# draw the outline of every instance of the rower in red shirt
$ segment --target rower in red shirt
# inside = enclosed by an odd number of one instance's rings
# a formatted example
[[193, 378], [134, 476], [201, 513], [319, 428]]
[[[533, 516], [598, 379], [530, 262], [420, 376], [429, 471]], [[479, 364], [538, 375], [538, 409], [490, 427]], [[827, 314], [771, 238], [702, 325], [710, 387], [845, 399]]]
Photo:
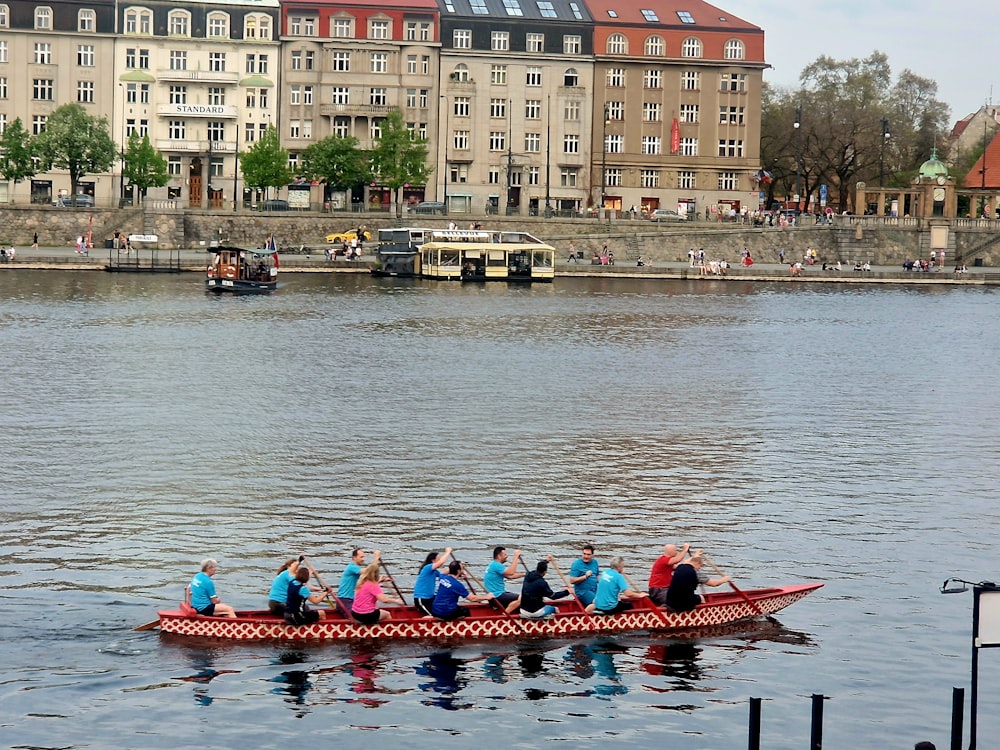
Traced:
[[664, 544], [663, 553], [653, 564], [650, 575], [648, 584], [649, 598], [660, 607], [666, 606], [666, 595], [672, 579], [675, 566], [683, 561], [689, 550], [689, 544], [685, 543], [680, 551], [675, 544]]

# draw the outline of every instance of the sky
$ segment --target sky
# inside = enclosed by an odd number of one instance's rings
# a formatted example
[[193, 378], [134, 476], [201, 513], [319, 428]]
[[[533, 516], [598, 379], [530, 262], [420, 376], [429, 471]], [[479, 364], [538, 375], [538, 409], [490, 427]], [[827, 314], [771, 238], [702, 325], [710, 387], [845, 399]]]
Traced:
[[867, 0], [841, 0], [832, 3], [794, 2], [787, 0], [708, 0], [718, 7], [765, 30], [765, 58], [772, 68], [764, 72], [765, 82], [796, 87], [801, 69], [823, 54], [838, 60], [868, 57], [875, 49], [887, 55], [894, 78], [905, 69], [937, 82], [939, 100], [949, 105], [951, 123], [975, 111], [988, 102], [1000, 103], [1000, 69], [994, 64], [991, 53], [996, 49], [998, 18], [994, 6], [963, 0]]

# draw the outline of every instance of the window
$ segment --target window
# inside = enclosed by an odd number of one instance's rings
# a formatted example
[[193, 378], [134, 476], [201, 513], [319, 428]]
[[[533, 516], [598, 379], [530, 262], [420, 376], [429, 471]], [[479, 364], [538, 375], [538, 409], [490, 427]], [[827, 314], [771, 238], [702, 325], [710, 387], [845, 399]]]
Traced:
[[[78, 20], [77, 24], [79, 32], [94, 32], [96, 28], [96, 14], [94, 10], [86, 9], [81, 9], [78, 14]], [[6, 26], [6, 23], [0, 23], [0, 25]]]
[[721, 83], [720, 88], [722, 91], [737, 92], [746, 92], [746, 74], [728, 73], [723, 73], [721, 76]]
[[139, 85], [139, 103], [146, 104], [150, 104], [150, 84], [144, 83]]
[[350, 91], [349, 87], [332, 87], [332, 104], [350, 104]]
[[36, 64], [47, 65], [52, 63], [52, 51], [50, 43], [35, 42], [34, 45], [34, 61]]
[[528, 184], [536, 186], [540, 184], [540, 167], [536, 166], [532, 166], [528, 168]]
[[745, 125], [745, 108], [741, 106], [720, 106], [720, 124]]
[[677, 171], [677, 187], [680, 189], [695, 189], [696, 187], [695, 171]]
[[189, 36], [189, 26], [190, 18], [188, 13], [180, 11], [172, 11], [168, 17], [168, 33], [172, 36]]
[[220, 121], [209, 121], [207, 124], [207, 133], [209, 141], [225, 141], [225, 123]]
[[608, 54], [627, 54], [628, 50], [627, 41], [626, 37], [622, 34], [616, 34], [609, 35], [606, 46]]
[[408, 74], [416, 74], [417, 70], [417, 55], [407, 55], [407, 61], [406, 70]]
[[738, 173], [731, 171], [726, 171], [718, 173], [718, 190], [738, 190]]
[[655, 11], [650, 9], [642, 9], [641, 13], [646, 21], [652, 23], [658, 23], [659, 19]]
[[301, 35], [302, 29], [302, 17], [292, 16], [289, 20], [288, 26], [290, 35], [297, 36]]
[[728, 60], [743, 60], [745, 56], [745, 48], [743, 42], [737, 39], [727, 40], [724, 49], [724, 58]]
[[32, 135], [38, 135], [45, 131], [47, 120], [47, 115], [34, 115], [32, 118]]
[[578, 168], [565, 167], [560, 170], [560, 185], [563, 187], [576, 187], [579, 170]]
[[563, 85], [567, 87], [575, 87], [579, 85], [579, 75], [577, 70], [573, 68], [569, 68], [564, 73]]
[[507, 65], [491, 65], [491, 84], [498, 85], [505, 85], [507, 82]]
[[388, 57], [387, 53], [370, 53], [370, 72], [375, 73], [388, 73]]
[[405, 39], [409, 41], [415, 41], [417, 38], [417, 26], [416, 22], [406, 22], [405, 31]]
[[690, 137], [682, 137], [680, 140], [680, 155], [685, 156], [698, 156], [698, 139]]
[[489, 150], [494, 151], [501, 151], [506, 150], [506, 131], [491, 131], [489, 134]]
[[175, 71], [187, 69], [187, 52], [185, 51], [171, 50], [169, 54], [169, 69]]
[[171, 120], [168, 124], [168, 134], [170, 139], [175, 140], [180, 140], [186, 138], [186, 123], [182, 120]]
[[4, 133], [7, 127], [7, 115], [3, 113], [0, 113], [0, 134]]
[[695, 20], [690, 12], [686, 11], [677, 11], [678, 18], [682, 23], [689, 24], [694, 24]]
[[48, 7], [36, 7], [34, 15], [34, 28], [37, 30], [52, 30], [52, 9]]
[[390, 38], [389, 33], [389, 22], [380, 20], [370, 20], [369, 35], [369, 39], [374, 39], [385, 40]]
[[472, 45], [472, 32], [468, 29], [455, 29], [453, 32], [453, 47], [457, 49], [471, 49]]
[[209, 71], [214, 72], [224, 72], [226, 69], [226, 53], [222, 52], [209, 52]]
[[655, 102], [643, 102], [643, 120], [647, 122], [658, 122], [661, 120], [662, 104]]
[[125, 58], [125, 67], [131, 69], [149, 69], [149, 49], [127, 48]]
[[137, 84], [133, 83], [126, 84], [125, 97], [127, 103], [133, 103], [133, 104], [137, 102]]
[[643, 82], [644, 88], [653, 89], [660, 89], [662, 86], [662, 70], [658, 69], [645, 69], [643, 76]]
[[95, 86], [93, 81], [78, 81], [77, 86], [77, 101], [81, 103], [94, 103], [95, 99]]
[[523, 16], [523, 12], [520, 6], [519, 0], [503, 0], [503, 5], [506, 11], [509, 16]]
[[462, 150], [469, 150], [470, 134], [468, 130], [454, 130], [453, 144], [455, 149]]
[[567, 154], [578, 154], [580, 151], [580, 136], [573, 134], [566, 134], [563, 138], [563, 152]]
[[564, 106], [563, 119], [566, 121], [579, 121], [581, 108], [579, 100], [571, 100], [566, 102]]
[[339, 116], [334, 118], [333, 127], [333, 135], [343, 138], [350, 136], [350, 118], [348, 117]]
[[208, 92], [208, 104], [215, 106], [221, 106], [225, 105], [225, 89], [218, 87], [209, 87]]
[[424, 41], [431, 41], [431, 24], [428, 22], [421, 22], [418, 27], [419, 31], [419, 40]]
[[659, 187], [660, 174], [658, 170], [642, 169], [640, 172], [640, 186], [646, 188], [654, 188]]
[[682, 90], [692, 91], [696, 91], [700, 89], [700, 72], [694, 71], [684, 71], [681, 75], [681, 86]]
[[557, 14], [554, 8], [553, 3], [547, 0], [537, 0], [536, 4], [539, 10], [540, 14], [543, 18], [556, 18]]
[[54, 99], [54, 83], [53, 79], [33, 79], [33, 99], [40, 101], [50, 101]]
[[541, 138], [540, 133], [525, 133], [524, 142], [524, 151], [531, 153], [536, 153], [540, 151]]
[[348, 51], [334, 51], [332, 54], [332, 70], [339, 72], [349, 72], [351, 69], [351, 53]]
[[8, 84], [7, 77], [3, 76], [5, 77], [0, 77], [0, 99], [8, 99]]
[[223, 13], [214, 12], [209, 15], [208, 20], [208, 30], [207, 35], [211, 38], [227, 38], [229, 35], [229, 19], [227, 15]]
[[486, 5], [485, 0], [470, 0], [470, 6], [473, 14], [482, 15], [488, 15], [489, 11]]
[[[209, 173], [211, 177], [223, 177], [223, 159], [220, 157], [211, 157], [209, 165]], [[209, 189], [213, 189], [211, 185]]]
[[518, 169], [512, 169], [509, 174], [509, 181], [511, 186], [518, 186], [522, 185], [522, 172]]
[[542, 71], [541, 67], [535, 66], [529, 66], [526, 70], [526, 86], [542, 86]]
[[152, 24], [152, 13], [148, 11], [128, 10], [125, 15], [125, 34], [140, 34], [147, 35], [151, 34]]
[[301, 104], [301, 85], [296, 84], [290, 86], [290, 92], [289, 92], [291, 105], [297, 105]]
[[605, 118], [610, 121], [620, 121], [624, 119], [624, 102], [618, 101], [610, 101], [605, 103]]
[[563, 54], [580, 54], [582, 49], [582, 37], [578, 35], [563, 35]]
[[78, 45], [77, 56], [77, 65], [83, 67], [93, 67], [95, 64], [95, 49], [94, 45]]
[[180, 176], [182, 172], [181, 171], [182, 164], [181, 164], [181, 156], [168, 156], [168, 174], [172, 176]]
[[421, 73], [424, 75], [428, 75], [430, 70], [430, 56], [426, 55], [421, 57]]
[[661, 138], [658, 136], [642, 136], [641, 145], [641, 153], [645, 155], [657, 155], [661, 153]]
[[301, 121], [297, 119], [293, 119], [289, 121], [289, 138], [297, 139], [301, 137]]
[[501, 171], [499, 166], [491, 165], [488, 169], [488, 184], [499, 185], [500, 183], [500, 177]]
[[506, 118], [507, 99], [499, 98], [491, 98], [490, 103], [490, 118]]
[[625, 68], [609, 68], [606, 73], [606, 86], [611, 87], [621, 87], [625, 85]]
[[622, 184], [622, 170], [619, 168], [610, 168], [605, 171], [605, 184], [609, 187], [620, 187]]
[[293, 70], [302, 70], [302, 50], [295, 50], [291, 52], [290, 60], [291, 68]]
[[663, 56], [665, 47], [664, 39], [657, 35], [650, 35], [645, 42], [645, 56]]
[[466, 83], [471, 81], [469, 71], [466, 65], [460, 62], [450, 76], [453, 81]]
[[349, 18], [335, 18], [332, 23], [332, 32], [331, 36], [335, 38], [351, 38], [353, 35], [353, 19]]
[[527, 33], [525, 39], [525, 47], [527, 52], [544, 52], [544, 34], [538, 33]]
[[169, 104], [185, 104], [187, 101], [187, 86], [177, 86], [173, 85], [169, 87]]
[[605, 144], [605, 148], [606, 152], [615, 154], [624, 152], [624, 136], [620, 134], [607, 134]]
[[525, 100], [525, 119], [540, 119], [541, 105], [541, 100]]
[[699, 105], [695, 104], [680, 104], [679, 120], [683, 123], [695, 123], [699, 122]]
[[470, 116], [471, 105], [471, 101], [470, 97], [463, 96], [459, 97], [455, 97], [453, 104], [453, 116], [466, 117]]
[[369, 103], [374, 106], [387, 106], [387, 89], [384, 87], [372, 87], [370, 91]]
[[[0, 5], [0, 28], [9, 28], [9, 23], [10, 15], [9, 6], [5, 4]], [[86, 29], [80, 28], [81, 32]], [[91, 10], [91, 14], [93, 13]]]
[[681, 57], [689, 57], [698, 58], [702, 57], [702, 43], [697, 37], [688, 37], [682, 42], [681, 49]]
[[505, 51], [509, 50], [509, 32], [499, 31], [493, 31], [491, 34], [491, 50], [498, 51]]
[[718, 156], [723, 157], [742, 157], [744, 152], [743, 141], [736, 139], [720, 139], [718, 145]]
[[[262, 40], [269, 40], [272, 38], [271, 29], [271, 18], [265, 15], [259, 16], [258, 33], [258, 38]], [[254, 19], [250, 16], [248, 23], [252, 24]], [[247, 38], [253, 38], [252, 33]]]
[[305, 52], [305, 70], [313, 70], [315, 65], [315, 52], [310, 50]]

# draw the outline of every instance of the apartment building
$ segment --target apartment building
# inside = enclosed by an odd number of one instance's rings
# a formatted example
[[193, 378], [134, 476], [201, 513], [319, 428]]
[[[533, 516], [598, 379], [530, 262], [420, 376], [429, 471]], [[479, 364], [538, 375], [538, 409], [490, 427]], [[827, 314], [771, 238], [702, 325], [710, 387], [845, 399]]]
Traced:
[[[400, 109], [409, 128], [419, 137], [434, 141], [437, 133], [439, 37], [438, 7], [435, 0], [411, 0], [383, 3], [358, 0], [317, 1], [282, 5], [282, 37], [284, 46], [280, 108], [282, 146], [288, 150], [293, 166], [300, 162], [301, 152], [312, 143], [332, 135], [355, 137], [361, 149], [370, 149], [381, 136], [381, 122], [392, 109]], [[394, 199], [389, 189], [373, 183], [358, 191], [313, 187], [334, 208], [343, 208], [348, 200], [374, 208], [385, 208]], [[413, 204], [423, 200], [430, 193], [423, 184], [405, 187], [402, 199]]]
[[757, 208], [756, 173], [759, 168], [760, 108], [765, 35], [760, 28], [700, 0], [667, 0], [653, 4], [647, 0], [586, 0], [594, 18], [595, 81], [591, 115], [595, 123], [592, 167], [595, 205], [626, 212], [633, 206], [646, 212], [662, 207], [710, 217], [746, 206]]
[[441, 13], [441, 123], [437, 189], [452, 211], [486, 211], [512, 214], [579, 213], [588, 201], [592, 142], [591, 108], [593, 72], [591, 16], [582, 0], [438, 0]]

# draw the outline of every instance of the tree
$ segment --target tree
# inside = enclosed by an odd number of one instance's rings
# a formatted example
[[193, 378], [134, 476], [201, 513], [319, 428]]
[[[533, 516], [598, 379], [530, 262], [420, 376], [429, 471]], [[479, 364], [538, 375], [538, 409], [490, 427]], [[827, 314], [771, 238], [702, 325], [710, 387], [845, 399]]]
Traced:
[[0, 174], [3, 178], [16, 184], [36, 174], [32, 140], [30, 135], [24, 127], [20, 117], [11, 122], [0, 135]]
[[107, 118], [90, 116], [80, 104], [71, 103], [59, 107], [49, 116], [43, 132], [33, 138], [35, 152], [46, 170], [59, 169], [68, 171], [71, 179], [71, 193], [75, 200], [80, 179], [85, 175], [109, 172], [116, 158], [116, 147], [110, 135]]
[[402, 211], [399, 190], [409, 184], [425, 184], [432, 170], [427, 166], [427, 155], [428, 151], [425, 139], [416, 138], [413, 132], [408, 129], [399, 110], [394, 108], [381, 123], [381, 136], [376, 146], [371, 153], [371, 173], [383, 185], [393, 190], [396, 196], [396, 216], [401, 219]]
[[351, 136], [330, 136], [304, 149], [302, 156], [302, 175], [325, 182], [328, 186], [346, 189], [364, 182], [368, 175], [367, 155], [358, 148], [358, 140]]
[[129, 183], [138, 188], [141, 196], [144, 198], [149, 187], [161, 187], [167, 184], [170, 179], [167, 162], [163, 155], [153, 147], [147, 134], [140, 139], [137, 131], [133, 131], [130, 135], [124, 155], [123, 179], [127, 178]]
[[277, 130], [272, 124], [255, 143], [246, 151], [240, 153], [240, 164], [244, 178], [244, 183], [249, 187], [267, 192], [270, 187], [277, 189], [288, 184], [293, 177], [288, 166], [288, 153], [280, 144]]

